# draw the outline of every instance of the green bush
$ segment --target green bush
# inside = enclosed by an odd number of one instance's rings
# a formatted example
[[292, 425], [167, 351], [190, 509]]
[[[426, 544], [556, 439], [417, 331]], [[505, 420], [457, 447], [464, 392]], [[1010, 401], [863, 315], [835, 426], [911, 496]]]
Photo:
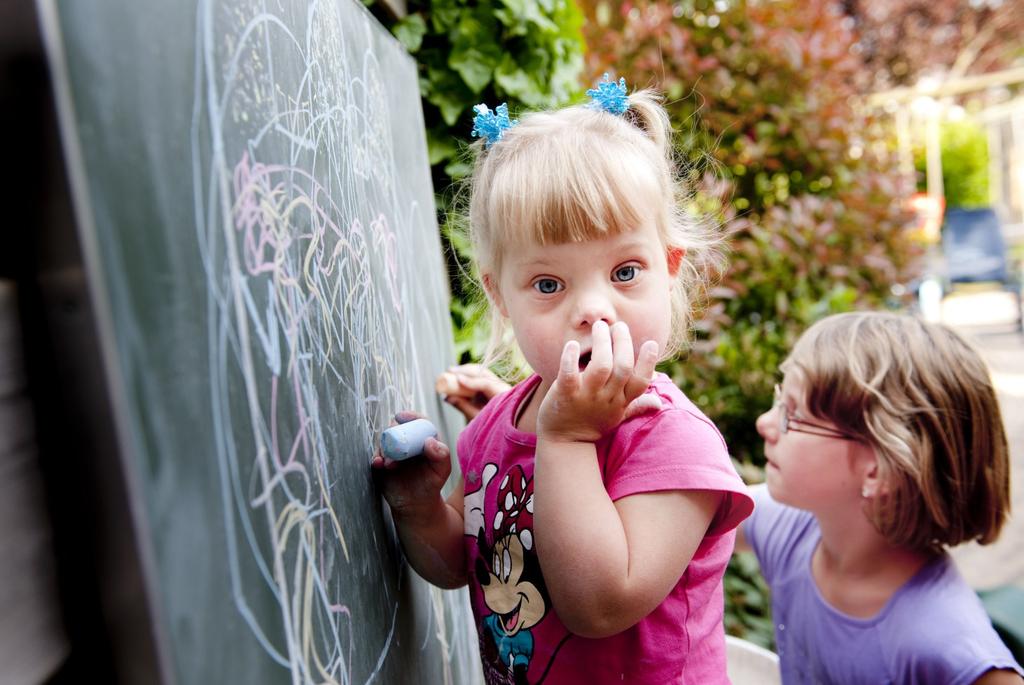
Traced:
[[376, 16], [394, 33], [418, 63], [424, 116], [435, 188], [442, 203], [453, 179], [462, 178], [468, 170], [458, 141], [471, 142], [472, 106], [483, 101], [492, 107], [507, 101], [513, 116], [520, 107], [556, 107], [577, 96], [583, 63], [582, 16], [573, 0], [504, 0], [487, 4], [462, 0], [408, 0], [406, 17], [396, 20], [385, 12], [379, 0], [369, 3]]
[[[986, 133], [980, 125], [969, 120], [943, 122], [940, 135], [943, 188], [947, 207], [977, 208], [989, 205], [988, 148]], [[915, 165], [918, 171], [918, 190], [926, 191], [926, 159], [923, 145], [915, 148]]]

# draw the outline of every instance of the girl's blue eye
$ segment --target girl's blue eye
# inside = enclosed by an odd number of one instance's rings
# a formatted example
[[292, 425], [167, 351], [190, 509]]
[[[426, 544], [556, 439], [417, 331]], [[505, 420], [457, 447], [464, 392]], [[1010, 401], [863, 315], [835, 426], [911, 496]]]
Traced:
[[614, 280], [620, 282], [627, 282], [632, 280], [637, 276], [638, 267], [634, 265], [629, 265], [618, 268], [614, 273]]
[[560, 291], [560, 284], [554, 279], [548, 278], [544, 278], [534, 282], [533, 287], [542, 294], [548, 295]]

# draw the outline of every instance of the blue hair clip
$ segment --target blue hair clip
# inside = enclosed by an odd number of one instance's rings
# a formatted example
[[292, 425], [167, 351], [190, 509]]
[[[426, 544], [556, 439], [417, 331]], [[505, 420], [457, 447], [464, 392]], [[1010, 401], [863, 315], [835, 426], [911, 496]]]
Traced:
[[620, 78], [618, 82], [610, 81], [609, 74], [605, 73], [602, 80], [595, 89], [587, 89], [586, 93], [593, 101], [587, 106], [593, 109], [600, 109], [615, 115], [623, 115], [629, 108], [627, 91], [624, 77]]
[[506, 130], [518, 124], [518, 120], [509, 120], [507, 103], [502, 103], [492, 113], [486, 105], [481, 103], [474, 106], [473, 111], [477, 114], [474, 118], [474, 127], [471, 134], [475, 137], [482, 137], [485, 141], [485, 148], [489, 149], [492, 145], [500, 140]]

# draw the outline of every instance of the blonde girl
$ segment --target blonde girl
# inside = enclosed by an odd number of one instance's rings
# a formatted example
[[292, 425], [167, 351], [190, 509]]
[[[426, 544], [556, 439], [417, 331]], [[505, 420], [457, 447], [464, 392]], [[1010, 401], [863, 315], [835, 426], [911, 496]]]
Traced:
[[590, 90], [593, 103], [509, 119], [506, 111], [477, 106], [476, 132], [484, 137], [472, 178], [469, 218], [478, 271], [495, 316], [493, 348], [501, 348], [506, 325], [534, 375], [489, 402], [460, 435], [457, 452], [464, 479], [445, 502], [439, 492], [450, 472], [447, 447], [432, 441], [424, 460], [391, 464], [375, 459], [407, 557], [421, 576], [446, 588], [469, 584], [487, 683], [725, 683], [722, 576], [734, 543], [735, 526], [750, 513], [751, 503], [715, 427], [664, 375], [655, 373], [655, 362], [677, 350], [685, 337], [693, 270], [686, 251], [698, 247], [698, 233], [677, 204], [679, 190], [672, 161], [668, 117], [651, 92], [627, 94], [622, 80]]
[[1008, 450], [995, 393], [980, 355], [951, 329], [891, 313], [856, 313], [831, 316], [809, 328], [780, 368], [784, 375], [774, 407], [757, 420], [757, 430], [765, 440], [766, 488], [756, 492], [757, 511], [741, 526], [740, 547], [753, 547], [772, 592], [772, 606], [784, 683], [860, 684], [895, 683], [920, 684], [1022, 683], [1020, 667], [996, 635], [977, 596], [964, 581], [944, 549], [974, 539], [984, 544], [995, 540], [1009, 510]]

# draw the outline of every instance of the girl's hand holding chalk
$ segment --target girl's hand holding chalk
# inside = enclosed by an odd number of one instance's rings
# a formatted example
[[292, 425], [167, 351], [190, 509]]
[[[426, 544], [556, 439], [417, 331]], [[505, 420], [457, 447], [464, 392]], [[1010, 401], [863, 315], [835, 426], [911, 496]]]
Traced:
[[[376, 483], [396, 517], [426, 517], [441, 499], [441, 490], [451, 474], [451, 455], [448, 446], [436, 439], [436, 431], [426, 418], [413, 412], [400, 412], [394, 416], [397, 423], [382, 434], [381, 446], [370, 461]], [[423, 458], [410, 458], [421, 453]]]
[[436, 427], [428, 420], [423, 418], [420, 418], [394, 426], [384, 431], [381, 438], [381, 452], [384, 457], [395, 461], [399, 461], [418, 456], [423, 453], [428, 438], [436, 438], [438, 434]]

